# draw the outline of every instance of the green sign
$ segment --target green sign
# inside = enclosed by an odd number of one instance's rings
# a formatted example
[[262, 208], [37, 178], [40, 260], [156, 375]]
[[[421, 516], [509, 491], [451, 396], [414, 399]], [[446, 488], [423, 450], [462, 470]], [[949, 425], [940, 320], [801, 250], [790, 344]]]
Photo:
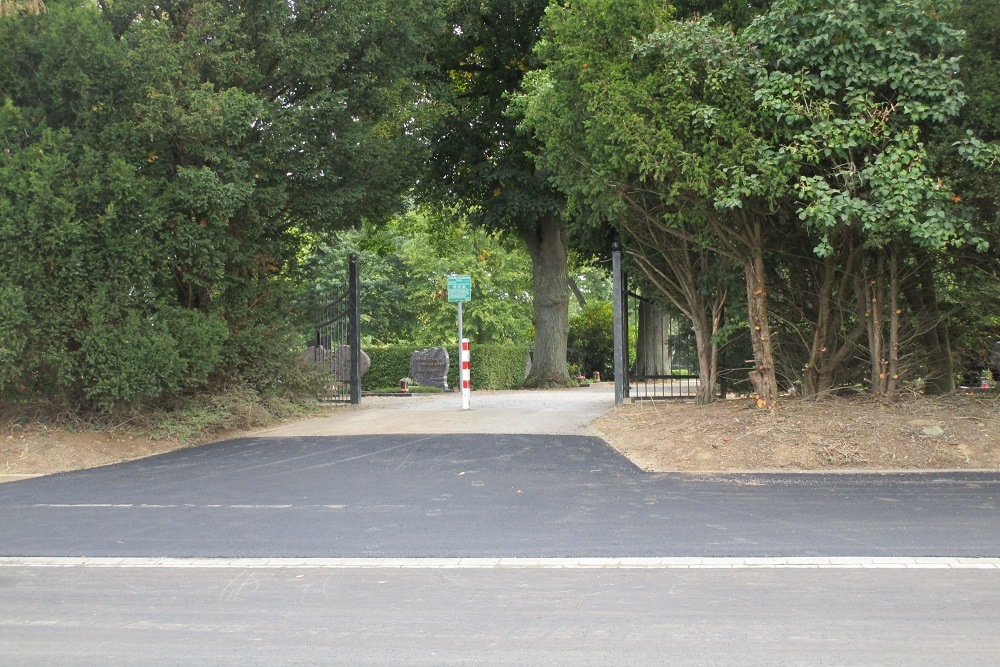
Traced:
[[449, 302], [467, 302], [471, 301], [472, 291], [471, 276], [449, 276], [447, 284]]

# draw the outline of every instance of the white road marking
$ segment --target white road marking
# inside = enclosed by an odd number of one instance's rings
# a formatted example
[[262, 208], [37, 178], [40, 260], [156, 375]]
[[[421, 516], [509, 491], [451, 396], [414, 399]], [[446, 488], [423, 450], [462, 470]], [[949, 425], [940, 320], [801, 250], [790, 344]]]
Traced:
[[200, 505], [188, 503], [180, 504], [170, 504], [122, 503], [118, 504], [104, 503], [61, 504], [49, 503], [38, 503], [30, 506], [34, 508], [59, 508], [63, 509], [94, 508], [137, 509], [173, 509], [177, 508], [198, 509], [212, 508], [264, 510], [301, 509], [345, 509], [346, 505], [340, 504], [308, 505], [276, 504], [232, 504], [228, 505], [214, 504]]
[[0, 557], [0, 568], [31, 567], [164, 568], [245, 569], [981, 569], [1000, 570], [1000, 558], [910, 557], [775, 557], [771, 558], [709, 557], [533, 558], [215, 558], [98, 557]]

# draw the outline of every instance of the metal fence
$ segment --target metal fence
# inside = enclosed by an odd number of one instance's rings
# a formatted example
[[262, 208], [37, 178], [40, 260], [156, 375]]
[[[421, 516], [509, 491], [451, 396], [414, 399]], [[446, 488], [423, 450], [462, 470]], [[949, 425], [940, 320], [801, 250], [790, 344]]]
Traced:
[[[696, 350], [692, 333], [685, 320], [665, 315], [655, 304], [636, 293], [626, 289], [626, 317], [637, 326], [635, 355], [626, 378], [626, 396], [632, 400], [647, 399], [692, 398], [697, 394], [700, 384]], [[643, 352], [655, 351], [646, 359]]]
[[[666, 317], [666, 325], [650, 326], [653, 320], [641, 321], [640, 312], [644, 307], [656, 310], [656, 306], [649, 300], [629, 289], [628, 276], [623, 270], [617, 282], [620, 286], [622, 357], [617, 365], [628, 370], [623, 373], [623, 399], [639, 400], [688, 399], [696, 397], [701, 384], [694, 333], [685, 317]], [[645, 343], [644, 349], [657, 351], [655, 363], [641, 357], [639, 342]], [[637, 330], [636, 349], [630, 349], [630, 326]], [[725, 399], [726, 393], [725, 381], [720, 379], [720, 395]], [[654, 340], [640, 341], [643, 336], [653, 336]]]
[[349, 258], [349, 268], [348, 285], [342, 293], [333, 296], [332, 300], [321, 309], [317, 316], [313, 341], [307, 353], [313, 362], [321, 366], [325, 377], [324, 390], [319, 399], [330, 402], [359, 403], [361, 394], [360, 353], [360, 284], [358, 270], [358, 256], [352, 252]]

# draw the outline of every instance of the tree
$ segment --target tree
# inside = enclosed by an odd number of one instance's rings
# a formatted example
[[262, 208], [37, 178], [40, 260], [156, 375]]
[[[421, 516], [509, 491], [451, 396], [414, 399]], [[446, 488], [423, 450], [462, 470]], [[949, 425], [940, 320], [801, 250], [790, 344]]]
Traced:
[[[777, 121], [775, 138], [779, 157], [795, 165], [796, 215], [817, 240], [816, 253], [825, 258], [836, 251], [861, 252], [854, 275], [857, 302], [867, 326], [871, 390], [876, 395], [891, 400], [899, 377], [901, 295], [905, 258], [913, 245], [917, 254], [964, 242], [971, 228], [956, 217], [949, 190], [943, 184], [943, 175], [929, 172], [923, 125], [946, 123], [957, 115], [965, 99], [956, 76], [959, 33], [944, 22], [937, 0], [857, 0], [845, 3], [828, 0], [779, 0], [744, 33], [762, 54], [765, 70], [758, 78], [755, 94], [765, 113]], [[825, 368], [834, 352], [827, 343], [835, 276], [827, 272], [810, 364], [814, 370]], [[938, 359], [938, 391], [953, 388], [950, 346], [934, 334], [931, 357]], [[935, 300], [924, 280], [924, 302]], [[916, 257], [916, 266], [927, 266], [926, 260]]]
[[361, 269], [362, 333], [365, 345], [408, 343], [418, 346], [456, 346], [456, 305], [447, 301], [447, 276], [454, 273], [471, 276], [474, 299], [463, 307], [464, 334], [476, 344], [528, 343], [531, 336], [531, 261], [515, 241], [500, 234], [430, 211], [418, 210], [396, 217], [382, 226], [368, 225], [359, 230], [345, 230], [319, 240], [310, 249], [302, 281], [307, 287], [307, 298], [321, 305], [331, 292], [341, 289], [346, 280], [345, 257], [351, 252], [359, 252]]
[[953, 24], [966, 33], [961, 49], [960, 74], [967, 101], [956, 122], [931, 128], [929, 147], [936, 170], [947, 175], [961, 210], [972, 222], [978, 235], [988, 243], [987, 249], [965, 246], [937, 255], [931, 271], [939, 321], [945, 323], [956, 359], [956, 367], [968, 373], [976, 373], [989, 364], [989, 350], [1000, 337], [1000, 320], [994, 296], [1000, 292], [1000, 142], [1000, 17], [989, 0], [959, 0], [948, 15]]
[[43, 0], [0, 0], [0, 17], [11, 15], [20, 12], [31, 14], [38, 14], [44, 12], [46, 8]]
[[712, 265], [716, 255], [744, 267], [756, 364], [752, 377], [761, 405], [773, 405], [777, 394], [767, 315], [764, 263], [765, 233], [783, 188], [781, 172], [759, 132], [752, 91], [752, 55], [746, 52], [730, 30], [716, 27], [709, 19], [675, 21], [660, 2], [591, 0], [549, 10], [545, 37], [537, 49], [546, 67], [530, 75], [520, 106], [526, 123], [544, 145], [538, 164], [568, 196], [573, 213], [598, 216], [623, 227], [634, 241], [634, 257], [649, 279], [693, 322], [698, 343], [704, 402], [711, 400], [718, 357], [713, 339], [719, 330], [727, 289], [716, 281], [728, 272]]
[[206, 0], [162, 4], [116, 0], [80, 5], [59, 0], [42, 15], [0, 18], [0, 88], [5, 96], [0, 117], [0, 262], [7, 269], [0, 278], [0, 307], [17, 315], [17, 362], [3, 377], [11, 389], [109, 408], [201, 386], [212, 380], [279, 384], [294, 341], [290, 275], [306, 231], [324, 231], [382, 217], [403, 205], [403, 193], [412, 185], [423, 146], [410, 126], [423, 91], [416, 81], [437, 16], [431, 0], [341, 2], [333, 12], [326, 3], [255, 0], [232, 4]]
[[423, 183], [430, 198], [461, 209], [473, 223], [512, 232], [522, 239], [532, 260], [535, 338], [529, 385], [542, 387], [568, 384], [567, 351], [569, 290], [567, 278], [568, 238], [562, 214], [564, 200], [552, 190], [526, 154], [537, 146], [530, 138], [517, 132], [517, 121], [506, 114], [510, 95], [518, 91], [528, 65], [547, 0], [489, 0], [475, 4], [456, 0], [449, 5], [448, 27], [438, 42], [432, 59], [438, 75], [433, 95], [439, 120], [431, 131], [434, 153]]

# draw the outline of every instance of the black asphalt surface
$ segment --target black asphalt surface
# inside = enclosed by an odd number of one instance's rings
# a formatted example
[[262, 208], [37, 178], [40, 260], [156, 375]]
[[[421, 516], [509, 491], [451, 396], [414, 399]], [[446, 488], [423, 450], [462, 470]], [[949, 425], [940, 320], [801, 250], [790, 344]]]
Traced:
[[865, 474], [649, 474], [638, 469], [597, 438], [570, 436], [465, 435], [372, 436], [238, 439], [111, 466], [0, 485], [0, 556], [238, 557], [328, 557], [845, 556], [921, 556], [1000, 557], [1000, 473]]

